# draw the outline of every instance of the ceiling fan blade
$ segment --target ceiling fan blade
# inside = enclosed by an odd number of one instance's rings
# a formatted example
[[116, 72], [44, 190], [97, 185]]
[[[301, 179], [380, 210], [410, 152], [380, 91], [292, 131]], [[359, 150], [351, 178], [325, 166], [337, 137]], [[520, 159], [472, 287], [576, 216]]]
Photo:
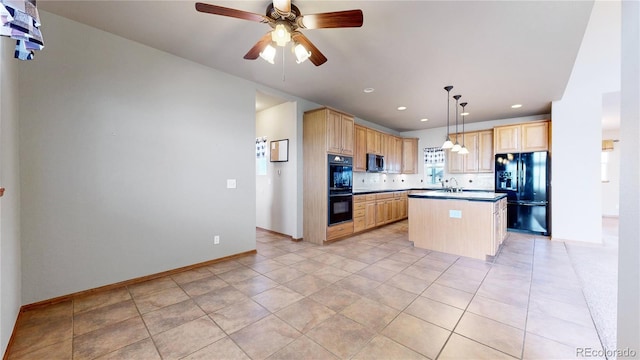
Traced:
[[268, 32], [244, 55], [244, 59], [250, 60], [254, 60], [258, 58], [259, 57], [261, 52], [272, 42], [271, 33], [272, 32]]
[[291, 12], [291, 0], [273, 0], [273, 5], [275, 9], [284, 14], [287, 14]]
[[195, 5], [196, 10], [200, 12], [231, 17], [246, 20], [257, 22], [266, 23], [270, 22], [272, 20], [267, 17], [263, 15], [253, 13], [240, 10], [223, 7], [204, 3], [197, 2]]
[[317, 47], [315, 47], [307, 37], [303, 34], [301, 32], [295, 31], [292, 35], [293, 40], [296, 41], [305, 47], [309, 51], [312, 53], [309, 59], [314, 65], [319, 66], [326, 62], [327, 58], [319, 51]]
[[361, 27], [363, 23], [363, 15], [362, 11], [358, 9], [359, 10], [351, 10], [316, 14], [306, 15], [298, 17], [297, 25], [302, 28], [313, 29], [330, 28]]

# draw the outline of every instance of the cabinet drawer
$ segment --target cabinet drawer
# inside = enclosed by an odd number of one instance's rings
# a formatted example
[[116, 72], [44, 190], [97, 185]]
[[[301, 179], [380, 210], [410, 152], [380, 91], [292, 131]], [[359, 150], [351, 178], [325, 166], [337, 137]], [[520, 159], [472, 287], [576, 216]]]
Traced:
[[328, 227], [327, 228], [327, 240], [333, 239], [352, 234], [354, 229], [353, 221], [352, 221]]
[[354, 204], [366, 201], [366, 196], [364, 195], [355, 195], [354, 194], [353, 199]]
[[[354, 219], [360, 217], [364, 217], [365, 215], [365, 210], [364, 206], [361, 207], [363, 208], [359, 209], [355, 209], [353, 213], [353, 215]], [[361, 204], [363, 205], [365, 204]]]
[[[363, 202], [361, 203], [354, 203], [354, 208], [353, 206], [354, 214], [359, 210], [363, 210], [364, 212], [365, 207], [365, 203]], [[354, 216], [356, 216], [355, 214]]]
[[407, 198], [408, 196], [408, 192], [406, 191], [402, 191], [400, 192], [396, 192], [395, 191], [394, 196], [396, 199], [403, 198]]
[[394, 194], [392, 193], [378, 193], [380, 194], [376, 194], [376, 200], [392, 199], [394, 196]]
[[366, 202], [367, 201], [375, 201], [376, 197], [376, 195], [374, 194], [368, 194], [370, 195], [365, 195]]

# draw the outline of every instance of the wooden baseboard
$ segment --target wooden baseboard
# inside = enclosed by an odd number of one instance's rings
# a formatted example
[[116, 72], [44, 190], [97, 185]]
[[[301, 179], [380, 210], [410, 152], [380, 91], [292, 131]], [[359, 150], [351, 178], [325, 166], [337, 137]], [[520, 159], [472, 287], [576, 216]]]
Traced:
[[295, 238], [292, 236], [274, 231], [273, 230], [265, 229], [260, 227], [256, 227], [258, 230], [276, 235], [277, 235], [289, 238], [291, 241], [298, 242], [303, 240], [303, 238]]
[[21, 306], [20, 313], [66, 301], [83, 296], [115, 289], [121, 287], [128, 286], [155, 279], [176, 274], [182, 272], [213, 264], [246, 256], [256, 254], [257, 250], [252, 250], [232, 255], [217, 259], [211, 260], [182, 267], [162, 272], [144, 276], [107, 285], [53, 298]]
[[21, 307], [17, 316], [16, 320], [15, 320], [11, 335], [4, 353], [3, 356], [3, 360], [8, 360], [10, 351], [14, 342], [15, 342], [15, 336], [19, 319], [22, 312], [22, 307]]

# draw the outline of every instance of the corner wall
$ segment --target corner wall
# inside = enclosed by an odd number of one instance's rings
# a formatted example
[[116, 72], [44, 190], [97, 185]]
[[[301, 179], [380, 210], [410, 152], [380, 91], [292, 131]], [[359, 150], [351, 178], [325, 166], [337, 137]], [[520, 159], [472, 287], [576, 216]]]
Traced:
[[624, 1], [622, 5], [622, 71], [621, 94], [621, 161], [624, 165], [621, 170], [621, 178], [620, 183], [622, 195], [620, 199], [619, 236], [618, 281], [618, 311], [617, 346], [619, 350], [627, 348], [635, 350], [635, 358], [640, 360], [640, 243], [639, 239], [640, 229], [640, 160], [638, 148], [640, 141], [640, 104], [638, 100], [640, 96], [640, 1]]
[[[23, 303], [27, 304], [75, 292], [255, 249], [255, 182], [254, 165], [255, 121], [255, 84], [73, 21], [45, 12], [40, 13], [46, 28], [47, 46], [34, 61], [20, 68], [20, 159], [22, 178]], [[227, 179], [237, 179], [237, 189], [227, 189]], [[213, 246], [213, 235], [220, 235], [222, 244]]]
[[[600, 180], [600, 164], [602, 132], [602, 106], [604, 93], [620, 91], [620, 1], [595, 1], [589, 22], [568, 83], [562, 99], [552, 103], [553, 132], [552, 141], [553, 156], [552, 161], [552, 193], [553, 239], [601, 243], [602, 239], [602, 188]], [[577, 206], [585, 203], [589, 206]]]
[[[267, 137], [267, 175], [256, 175], [256, 226], [290, 236], [294, 238], [299, 238], [303, 235], [297, 233], [298, 218], [301, 214], [296, 210], [297, 196], [296, 187], [298, 158], [297, 147], [302, 145], [297, 142], [297, 121], [296, 117], [297, 107], [295, 102], [287, 102], [256, 113], [256, 137]], [[269, 148], [271, 141], [289, 139], [289, 158], [287, 162], [271, 162]]]
[[0, 353], [5, 354], [21, 304], [21, 276], [20, 211], [20, 193], [18, 147], [18, 67], [27, 65], [26, 63], [13, 58], [15, 40], [1, 36], [0, 41], [0, 186], [7, 188], [4, 195], [0, 200]]

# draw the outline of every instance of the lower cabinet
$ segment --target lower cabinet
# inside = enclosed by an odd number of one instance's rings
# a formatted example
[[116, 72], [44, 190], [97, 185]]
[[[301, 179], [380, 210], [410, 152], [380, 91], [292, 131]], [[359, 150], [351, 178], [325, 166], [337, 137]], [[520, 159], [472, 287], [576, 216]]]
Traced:
[[353, 232], [358, 232], [407, 218], [408, 214], [408, 191], [399, 191], [397, 192], [384, 192], [375, 194], [357, 195], [353, 196]]
[[333, 240], [342, 237], [352, 234], [354, 231], [354, 221], [350, 221], [327, 227], [327, 241]]

